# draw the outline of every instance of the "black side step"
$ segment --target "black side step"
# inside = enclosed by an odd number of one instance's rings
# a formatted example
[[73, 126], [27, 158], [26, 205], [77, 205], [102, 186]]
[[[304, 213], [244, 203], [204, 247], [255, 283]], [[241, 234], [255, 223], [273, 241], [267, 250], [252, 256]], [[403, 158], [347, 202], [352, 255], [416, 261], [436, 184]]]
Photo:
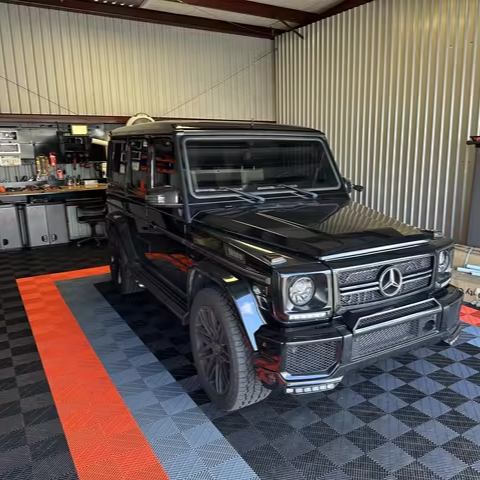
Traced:
[[157, 298], [174, 314], [183, 321], [183, 320], [188, 313], [187, 306], [187, 302], [174, 293], [169, 285], [163, 286], [160, 280], [142, 268], [138, 268], [132, 267], [135, 271], [135, 278], [142, 284]]

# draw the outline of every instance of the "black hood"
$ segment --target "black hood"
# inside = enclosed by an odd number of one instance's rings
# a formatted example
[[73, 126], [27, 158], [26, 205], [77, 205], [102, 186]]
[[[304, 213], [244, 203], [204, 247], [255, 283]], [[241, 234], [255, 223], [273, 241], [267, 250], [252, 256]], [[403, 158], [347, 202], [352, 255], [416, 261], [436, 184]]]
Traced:
[[285, 205], [251, 207], [243, 209], [203, 212], [197, 214], [194, 222], [220, 231], [256, 241], [263, 244], [318, 258], [328, 255], [346, 253], [359, 250], [390, 246], [427, 239], [420, 230], [402, 223], [362, 205], [349, 200], [342, 203], [335, 201], [311, 201], [291, 206]]

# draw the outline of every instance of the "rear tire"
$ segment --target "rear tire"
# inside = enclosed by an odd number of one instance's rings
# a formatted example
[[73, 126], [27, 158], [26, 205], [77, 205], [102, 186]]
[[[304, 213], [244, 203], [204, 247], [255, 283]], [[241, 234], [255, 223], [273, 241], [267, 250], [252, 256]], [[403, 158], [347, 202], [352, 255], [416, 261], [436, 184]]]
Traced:
[[121, 295], [126, 295], [139, 292], [143, 290], [137, 283], [131, 274], [129, 273], [128, 268], [120, 253], [110, 245], [110, 270], [113, 283]]
[[243, 332], [239, 325], [241, 321], [235, 306], [226, 293], [218, 287], [202, 289], [196, 296], [193, 302], [190, 313], [190, 333], [192, 349], [199, 380], [210, 399], [223, 410], [230, 411], [236, 410], [258, 402], [268, 397], [271, 391], [263, 387], [255, 372], [253, 361], [253, 351], [249, 348]]

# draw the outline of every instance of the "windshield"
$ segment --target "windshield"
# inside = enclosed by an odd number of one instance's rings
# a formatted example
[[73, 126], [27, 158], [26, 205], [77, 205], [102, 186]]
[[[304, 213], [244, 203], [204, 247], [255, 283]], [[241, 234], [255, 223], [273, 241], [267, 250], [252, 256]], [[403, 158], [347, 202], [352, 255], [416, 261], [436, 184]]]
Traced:
[[294, 193], [290, 187], [306, 190], [323, 189], [335, 189], [339, 187], [339, 181], [330, 159], [329, 153], [323, 141], [317, 139], [307, 140], [302, 139], [238, 138], [219, 139], [205, 138], [193, 138], [186, 141], [186, 149], [189, 172], [189, 183], [194, 195], [201, 198], [215, 194], [230, 195], [234, 194], [231, 189], [241, 190], [245, 192], [256, 192], [260, 195], [281, 190], [285, 190]]

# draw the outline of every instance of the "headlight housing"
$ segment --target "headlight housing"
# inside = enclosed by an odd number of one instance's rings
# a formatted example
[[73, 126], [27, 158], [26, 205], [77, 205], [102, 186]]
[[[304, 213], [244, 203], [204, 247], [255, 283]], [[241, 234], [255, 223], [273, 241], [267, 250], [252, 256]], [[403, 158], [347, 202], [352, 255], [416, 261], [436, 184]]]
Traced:
[[288, 296], [293, 305], [298, 306], [303, 306], [311, 301], [315, 293], [315, 286], [314, 282], [310, 277], [304, 276], [296, 279], [291, 283], [288, 289]]
[[321, 269], [315, 268], [309, 268], [300, 273], [294, 272], [290, 272], [293, 268], [275, 272], [272, 285], [273, 289], [274, 305], [274, 316], [279, 320], [286, 323], [297, 323], [314, 322], [320, 320], [328, 320], [332, 314], [332, 284], [331, 273], [329, 269]]
[[440, 274], [445, 273], [451, 272], [452, 266], [452, 264], [451, 251], [447, 250], [443, 250], [439, 252], [438, 259], [438, 271]]
[[437, 270], [436, 274], [437, 284], [440, 286], [444, 286], [450, 282], [452, 269], [453, 265], [453, 258], [454, 248], [449, 248], [440, 250], [437, 255]]

